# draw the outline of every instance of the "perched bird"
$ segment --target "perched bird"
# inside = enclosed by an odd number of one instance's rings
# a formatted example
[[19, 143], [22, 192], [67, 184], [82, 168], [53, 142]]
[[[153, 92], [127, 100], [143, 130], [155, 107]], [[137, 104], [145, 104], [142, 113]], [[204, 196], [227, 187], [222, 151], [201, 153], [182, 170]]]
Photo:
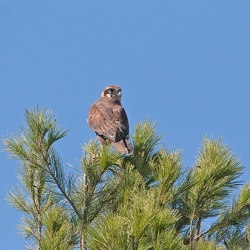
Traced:
[[127, 116], [125, 111], [121, 104], [121, 100], [122, 92], [121, 88], [117, 86], [112, 85], [105, 88], [102, 92], [99, 100], [94, 103], [89, 110], [88, 117], [88, 123], [91, 129], [94, 130], [101, 144], [107, 144], [108, 141], [112, 142], [117, 151], [124, 154], [130, 154], [133, 150], [132, 145], [128, 142], [129, 132], [129, 125]]

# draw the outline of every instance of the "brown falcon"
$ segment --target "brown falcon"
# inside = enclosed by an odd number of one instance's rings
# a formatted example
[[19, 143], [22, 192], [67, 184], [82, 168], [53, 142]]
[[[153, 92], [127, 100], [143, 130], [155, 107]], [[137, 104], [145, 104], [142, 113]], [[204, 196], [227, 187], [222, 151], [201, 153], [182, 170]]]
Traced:
[[127, 116], [125, 111], [121, 104], [121, 100], [122, 92], [121, 88], [117, 86], [112, 85], [105, 88], [102, 92], [99, 100], [94, 103], [91, 107], [88, 114], [88, 123], [91, 129], [94, 130], [101, 144], [105, 144], [110, 140], [118, 152], [125, 154], [131, 153], [133, 149], [132, 145], [128, 142], [129, 132], [129, 125]]

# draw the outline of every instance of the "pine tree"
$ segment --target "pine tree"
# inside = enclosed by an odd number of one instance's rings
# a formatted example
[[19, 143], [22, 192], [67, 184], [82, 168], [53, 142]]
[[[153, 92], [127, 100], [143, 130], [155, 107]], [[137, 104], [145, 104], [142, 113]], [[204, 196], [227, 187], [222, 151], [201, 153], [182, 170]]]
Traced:
[[[134, 148], [133, 155], [122, 155], [118, 153], [110, 146], [101, 147], [96, 141], [91, 141], [83, 147], [83, 156], [78, 171], [70, 171], [62, 162], [61, 158], [55, 149], [55, 143], [65, 137], [67, 132], [64, 128], [59, 126], [50, 111], [34, 109], [30, 111], [26, 110], [25, 115], [27, 126], [17, 135], [12, 134], [7, 138], [3, 140], [5, 150], [20, 162], [19, 173], [20, 185], [9, 192], [7, 198], [12, 207], [22, 211], [24, 215], [19, 229], [30, 244], [27, 249], [47, 250], [51, 249], [105, 249], [122, 250], [193, 249], [249, 249], [250, 229], [250, 183], [243, 186], [240, 180], [243, 170], [241, 162], [220, 139], [216, 140], [205, 137], [193, 167], [187, 169], [183, 165], [181, 151], [176, 150], [170, 151], [160, 144], [161, 136], [156, 131], [156, 124], [149, 121], [144, 121], [136, 125], [131, 137]], [[241, 186], [238, 196], [236, 191]]]

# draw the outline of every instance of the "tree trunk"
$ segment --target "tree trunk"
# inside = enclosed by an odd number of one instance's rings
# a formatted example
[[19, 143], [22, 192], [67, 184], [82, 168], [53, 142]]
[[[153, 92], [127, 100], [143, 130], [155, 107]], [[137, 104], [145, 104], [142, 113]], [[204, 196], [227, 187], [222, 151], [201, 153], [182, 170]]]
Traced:
[[194, 238], [196, 242], [199, 240], [200, 231], [201, 227], [201, 218], [199, 218], [196, 225], [196, 233], [195, 238]]
[[85, 246], [84, 233], [86, 232], [84, 232], [86, 228], [87, 221], [87, 217], [86, 202], [87, 193], [88, 189], [87, 182], [87, 175], [84, 173], [83, 179], [84, 177], [83, 193], [84, 197], [83, 206], [82, 223], [81, 229], [80, 242], [80, 250], [84, 250], [86, 249]]

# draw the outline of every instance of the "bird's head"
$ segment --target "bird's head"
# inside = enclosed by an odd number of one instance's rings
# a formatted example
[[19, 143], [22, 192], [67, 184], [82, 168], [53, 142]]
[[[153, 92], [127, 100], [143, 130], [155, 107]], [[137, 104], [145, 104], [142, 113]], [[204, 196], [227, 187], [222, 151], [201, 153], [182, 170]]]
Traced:
[[108, 86], [103, 90], [101, 94], [101, 98], [109, 98], [110, 100], [117, 101], [121, 102], [122, 91], [120, 87], [112, 85]]

